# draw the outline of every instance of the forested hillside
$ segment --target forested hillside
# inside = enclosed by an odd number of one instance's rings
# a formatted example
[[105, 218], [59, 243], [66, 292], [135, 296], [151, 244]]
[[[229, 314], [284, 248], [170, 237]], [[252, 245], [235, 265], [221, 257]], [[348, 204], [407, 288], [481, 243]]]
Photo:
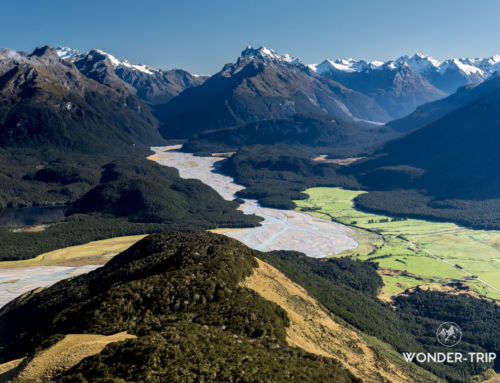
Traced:
[[[342, 259], [321, 260], [309, 258], [300, 253], [286, 252], [261, 253], [250, 249], [233, 239], [205, 232], [186, 233], [167, 232], [149, 236], [113, 259], [107, 265], [88, 274], [60, 282], [53, 286], [17, 299], [0, 310], [0, 363], [27, 355], [26, 363], [36, 354], [58, 341], [67, 333], [87, 333], [110, 334], [125, 331], [138, 337], [110, 345], [98, 354], [82, 361], [70, 370], [58, 372], [54, 380], [64, 382], [93, 382], [102, 379], [146, 380], [154, 382], [167, 381], [204, 380], [210, 382], [230, 381], [236, 378], [250, 382], [269, 381], [312, 381], [359, 382], [342, 368], [338, 361], [310, 354], [286, 344], [285, 339], [289, 318], [284, 309], [239, 285], [257, 266], [255, 257], [271, 264], [305, 289], [325, 307], [349, 325], [390, 345], [399, 352], [441, 351], [434, 337], [435, 330], [442, 320], [454, 320], [469, 323], [464, 340], [454, 351], [489, 351], [497, 349], [498, 305], [469, 297], [446, 295], [444, 305], [436, 306], [436, 300], [420, 291], [396, 301], [395, 309], [381, 302], [375, 297], [382, 284], [376, 270], [376, 264]], [[484, 372], [492, 364], [445, 364], [429, 363], [421, 366], [452, 382], [468, 382], [470, 376]], [[386, 347], [379, 358], [395, 358]], [[467, 310], [457, 310], [466, 299]], [[473, 329], [475, 336], [468, 336]]]

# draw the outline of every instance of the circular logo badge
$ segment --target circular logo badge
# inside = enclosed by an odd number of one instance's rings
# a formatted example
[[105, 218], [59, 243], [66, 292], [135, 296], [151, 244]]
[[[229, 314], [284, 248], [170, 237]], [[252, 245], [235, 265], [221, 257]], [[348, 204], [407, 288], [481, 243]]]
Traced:
[[446, 347], [452, 347], [457, 345], [461, 341], [462, 335], [462, 331], [460, 327], [456, 323], [452, 322], [443, 322], [438, 328], [436, 334], [437, 339], [440, 344]]

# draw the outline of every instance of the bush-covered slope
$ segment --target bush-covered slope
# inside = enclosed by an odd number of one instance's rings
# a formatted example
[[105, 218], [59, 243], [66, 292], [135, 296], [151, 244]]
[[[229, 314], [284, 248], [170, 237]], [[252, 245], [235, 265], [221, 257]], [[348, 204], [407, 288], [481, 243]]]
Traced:
[[346, 169], [346, 173], [353, 175], [365, 186], [377, 191], [360, 197], [357, 202], [365, 208], [397, 214], [424, 216], [452, 220], [471, 226], [489, 228], [500, 228], [500, 153], [498, 149], [500, 142], [500, 123], [498, 118], [500, 111], [500, 88], [496, 88], [484, 96], [450, 113], [436, 121], [401, 138], [386, 144], [375, 157], [356, 163]]
[[[190, 230], [211, 229], [219, 227], [249, 227], [257, 225], [261, 218], [253, 215], [245, 215], [237, 209], [239, 203], [224, 200], [216, 191], [197, 180], [180, 178], [176, 169], [158, 165], [154, 162], [139, 158], [123, 157], [104, 164], [101, 168], [96, 166], [90, 158], [92, 180], [87, 183], [80, 182], [82, 190], [87, 192], [72, 203], [66, 213], [68, 217], [65, 221], [52, 225], [42, 232], [14, 232], [7, 229], [0, 229], [0, 237], [2, 244], [0, 251], [0, 260], [30, 258], [42, 253], [56, 249], [120, 235], [145, 234], [165, 230]], [[33, 183], [49, 188], [70, 187], [75, 184], [61, 185], [59, 179], [55, 180], [53, 174], [46, 172], [44, 176], [50, 175], [49, 180]], [[56, 178], [67, 172], [56, 172]], [[76, 172], [75, 175], [83, 177], [85, 173]]]
[[[383, 284], [372, 263], [355, 261], [344, 259], [313, 259], [299, 253], [279, 251], [260, 254], [260, 258], [278, 269], [294, 282], [302, 286], [317, 300], [329, 310], [350, 324], [362, 331], [392, 345], [399, 352], [447, 352], [437, 342], [435, 336], [436, 329], [442, 322], [452, 321], [460, 324], [465, 332], [461, 344], [453, 348], [453, 352], [499, 352], [497, 331], [500, 319], [500, 308], [495, 302], [475, 298], [468, 296], [426, 292], [418, 290], [412, 295], [398, 297], [393, 308], [383, 303], [373, 296]], [[494, 366], [493, 363], [486, 364], [480, 363], [476, 364], [470, 363], [457, 364], [423, 363], [422, 367], [451, 382], [470, 382], [470, 376], [479, 374]], [[498, 360], [494, 368], [499, 369]]]
[[85, 360], [61, 376], [59, 382], [94, 382], [104, 379], [157, 382], [205, 381], [210, 382], [238, 381], [255, 382], [318, 381], [352, 382], [359, 381], [342, 368], [338, 362], [288, 347], [284, 341], [288, 318], [286, 312], [275, 304], [265, 300], [252, 291], [238, 285], [244, 277], [250, 275], [257, 264], [254, 258], [258, 253], [230, 238], [204, 232], [185, 234], [167, 232], [148, 237], [116, 257], [102, 268], [83, 276], [60, 282], [27, 298], [20, 298], [0, 310], [0, 361], [32, 354], [41, 344], [43, 348], [61, 338], [58, 334], [73, 333], [93, 333], [108, 334], [126, 330], [139, 338], [108, 346], [102, 353]]
[[296, 207], [292, 200], [307, 198], [301, 191], [314, 186], [341, 185], [347, 187], [355, 187], [360, 186], [353, 177], [337, 174], [338, 165], [312, 161], [309, 154], [300, 148], [286, 145], [278, 145], [270, 146], [256, 145], [241, 148], [238, 152], [222, 164], [221, 170], [235, 178], [236, 182], [247, 187], [238, 193], [238, 197], [258, 199], [264, 206], [287, 209]]
[[455, 110], [479, 99], [488, 93], [500, 87], [500, 75], [497, 73], [486, 81], [480, 84], [470, 84], [459, 88], [456, 92], [449, 96], [438, 101], [430, 102], [420, 106], [412, 113], [402, 118], [387, 123], [387, 126], [397, 131], [405, 132], [422, 127], [443, 117], [447, 114]]
[[356, 155], [374, 145], [385, 141], [397, 135], [389, 128], [383, 127], [370, 127], [357, 123], [343, 120], [331, 115], [323, 114], [297, 114], [288, 118], [264, 120], [237, 127], [200, 133], [189, 138], [183, 146], [183, 151], [204, 155], [215, 152], [224, 152], [235, 151], [244, 146], [260, 144], [261, 145], [271, 145], [282, 144], [298, 146], [311, 153], [345, 156]]
[[[391, 345], [397, 352], [443, 352], [433, 335], [442, 321], [451, 320], [464, 325], [464, 340], [453, 350], [457, 352], [482, 351], [498, 352], [495, 331], [498, 326], [498, 306], [491, 302], [463, 296], [445, 295], [439, 300], [420, 291], [397, 299], [393, 308], [377, 300], [376, 295], [382, 284], [375, 264], [343, 259], [318, 260], [293, 252], [277, 252], [263, 253], [252, 250], [230, 238], [206, 232], [184, 233], [166, 232], [147, 237], [109, 262], [103, 267], [85, 275], [62, 281], [51, 287], [23, 296], [5, 306], [0, 312], [0, 362], [26, 356], [30, 359], [34, 353], [54, 343], [67, 333], [85, 333], [112, 334], [125, 330], [139, 338], [109, 345], [99, 354], [84, 360], [55, 380], [65, 382], [121, 381], [202, 381], [213, 382], [237, 381], [254, 382], [281, 381], [313, 382], [319, 380], [341, 382], [357, 381], [334, 360], [320, 357], [289, 347], [284, 341], [289, 318], [282, 308], [241, 286], [240, 282], [257, 266], [256, 257], [274, 266], [299, 285], [335, 315], [354, 327]], [[422, 366], [450, 382], [468, 382], [470, 376], [483, 372], [492, 364], [447, 364], [429, 363]], [[389, 357], [387, 348], [379, 351], [380, 363]], [[467, 310], [459, 309], [465, 303]]]
[[74, 202], [67, 215], [98, 212], [102, 214], [128, 218], [131, 222], [154, 222], [195, 228], [226, 227], [236, 227], [240, 225], [255, 225], [260, 219], [254, 216], [247, 216], [236, 210], [238, 206], [237, 202], [226, 201], [213, 189], [197, 180], [180, 178], [177, 169], [162, 166], [144, 159], [136, 159], [122, 158], [105, 165], [101, 177], [100, 183], [81, 198]]

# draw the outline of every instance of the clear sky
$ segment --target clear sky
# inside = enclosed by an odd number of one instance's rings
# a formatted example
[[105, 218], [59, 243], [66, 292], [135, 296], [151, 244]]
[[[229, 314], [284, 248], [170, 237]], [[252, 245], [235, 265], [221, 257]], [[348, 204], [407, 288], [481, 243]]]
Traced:
[[384, 60], [418, 52], [429, 54], [438, 59], [467, 56], [484, 57], [500, 53], [500, 0], [352, 0], [334, 1], [302, 0], [125, 0], [118, 1], [107, 0], [0, 0], [0, 47], [31, 51], [34, 47], [48, 44], [74, 47], [83, 51], [93, 48], [100, 48], [122, 59], [126, 58], [133, 63], [146, 63], [161, 68], [183, 68], [195, 73], [208, 74], [216, 72], [227, 62], [233, 62], [247, 45], [266, 46], [302, 59], [306, 63], [317, 63], [326, 58], [347, 57]]

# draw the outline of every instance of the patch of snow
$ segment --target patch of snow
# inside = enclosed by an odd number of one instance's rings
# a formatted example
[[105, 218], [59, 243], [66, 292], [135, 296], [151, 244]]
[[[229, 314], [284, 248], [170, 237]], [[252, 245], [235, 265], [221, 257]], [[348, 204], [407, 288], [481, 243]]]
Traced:
[[417, 53], [411, 57], [403, 56], [397, 59], [396, 62], [400, 64], [406, 64], [410, 67], [416, 72], [420, 74], [430, 71], [437, 71], [441, 63], [437, 60], [430, 56], [419, 53]]
[[475, 66], [471, 65], [470, 60], [468, 64], [466, 59], [458, 59], [454, 58], [456, 59], [451, 59], [444, 62], [440, 67], [440, 72], [443, 73], [451, 68], [455, 68], [466, 75], [471, 75], [475, 74], [479, 75], [483, 77], [485, 76], [484, 72], [479, 68]]
[[108, 53], [101, 50], [95, 50], [99, 53], [107, 57], [110, 61], [113, 66], [116, 67], [120, 66], [122, 63], [122, 62], [112, 55]]
[[77, 56], [79, 56], [81, 52], [75, 49], [68, 47], [57, 47], [56, 50], [57, 53], [60, 58], [66, 60], [70, 60]]
[[254, 57], [275, 62], [283, 62], [294, 65], [298, 66], [302, 66], [304, 65], [301, 60], [293, 57], [286, 53], [282, 55], [271, 49], [264, 46], [258, 47], [260, 48], [255, 49], [251, 46], [247, 46], [247, 48], [241, 53], [241, 57]]

